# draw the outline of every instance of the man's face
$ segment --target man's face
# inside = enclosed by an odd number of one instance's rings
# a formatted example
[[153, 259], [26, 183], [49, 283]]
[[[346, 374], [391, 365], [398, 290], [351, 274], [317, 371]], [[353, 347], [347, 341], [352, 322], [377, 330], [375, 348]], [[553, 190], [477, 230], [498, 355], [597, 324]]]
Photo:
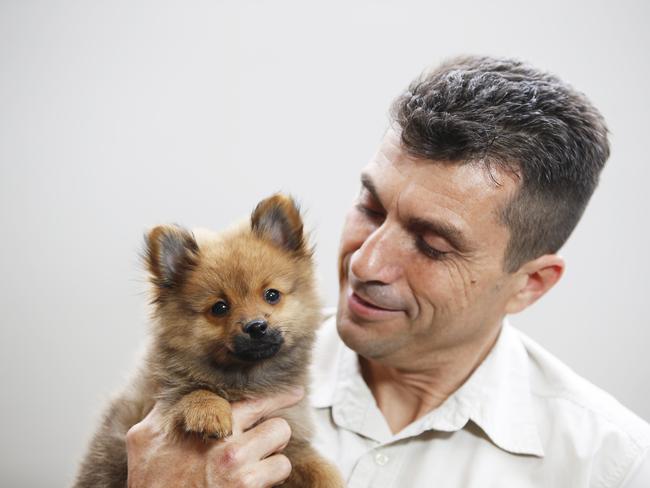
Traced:
[[341, 240], [339, 259], [340, 294], [337, 320], [339, 333], [346, 344], [366, 358], [379, 359], [390, 365], [399, 366], [415, 365], [434, 351], [461, 351], [465, 348], [484, 343], [496, 334], [508, 300], [514, 292], [514, 279], [504, 271], [503, 259], [510, 232], [498, 219], [498, 211], [514, 193], [517, 183], [512, 177], [493, 168], [491, 174], [483, 165], [434, 162], [413, 158], [401, 149], [398, 134], [388, 131], [377, 153], [363, 171], [360, 195], [347, 216]]

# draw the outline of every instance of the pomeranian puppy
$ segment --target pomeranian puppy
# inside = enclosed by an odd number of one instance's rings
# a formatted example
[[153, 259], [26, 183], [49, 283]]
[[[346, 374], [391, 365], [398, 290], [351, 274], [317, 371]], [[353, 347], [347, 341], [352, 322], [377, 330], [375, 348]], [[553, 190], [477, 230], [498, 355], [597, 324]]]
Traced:
[[[196, 435], [208, 442], [231, 435], [231, 402], [275, 393], [308, 384], [308, 367], [316, 329], [321, 322], [320, 307], [314, 276], [312, 250], [306, 241], [299, 211], [291, 198], [278, 194], [260, 202], [252, 214], [250, 223], [220, 234], [204, 233], [195, 235], [178, 226], [157, 226], [146, 235], [144, 259], [150, 275], [153, 310], [152, 340], [143, 364], [129, 386], [110, 405], [81, 465], [75, 488], [125, 487], [127, 480], [126, 431], [145, 417], [157, 401], [162, 406], [164, 431], [171, 436]], [[336, 488], [344, 486], [337, 471], [309, 445], [310, 426], [307, 402], [303, 401], [281, 413], [292, 428], [292, 439], [283, 451], [293, 466], [291, 477], [281, 486]]]

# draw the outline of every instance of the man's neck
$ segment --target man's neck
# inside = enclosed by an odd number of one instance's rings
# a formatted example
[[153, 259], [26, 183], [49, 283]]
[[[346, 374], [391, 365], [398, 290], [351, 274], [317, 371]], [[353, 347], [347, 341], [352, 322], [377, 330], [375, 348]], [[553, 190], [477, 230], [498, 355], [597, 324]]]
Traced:
[[465, 382], [482, 362], [495, 344], [500, 329], [485, 343], [447, 354], [437, 354], [426, 368], [415, 370], [388, 366], [379, 361], [359, 357], [361, 372], [392, 432], [397, 433], [414, 421], [441, 405], [448, 398]]

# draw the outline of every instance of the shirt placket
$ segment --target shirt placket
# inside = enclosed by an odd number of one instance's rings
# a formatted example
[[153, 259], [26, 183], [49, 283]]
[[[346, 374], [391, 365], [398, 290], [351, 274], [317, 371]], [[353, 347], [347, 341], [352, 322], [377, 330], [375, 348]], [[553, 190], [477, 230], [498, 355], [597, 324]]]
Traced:
[[392, 450], [389, 445], [393, 437], [367, 386], [359, 374], [350, 374], [341, 384], [333, 410], [334, 421], [340, 426], [366, 438], [367, 448], [365, 453], [358, 458], [348, 479], [347, 488], [368, 488], [372, 487], [383, 488], [392, 487], [399, 468], [399, 464], [396, 451]]
[[399, 452], [392, 449], [386, 445], [380, 444], [375, 447], [370, 449], [360, 458], [352, 472], [348, 482], [348, 488], [399, 488], [395, 483], [401, 462], [401, 458], [405, 455], [405, 451]]

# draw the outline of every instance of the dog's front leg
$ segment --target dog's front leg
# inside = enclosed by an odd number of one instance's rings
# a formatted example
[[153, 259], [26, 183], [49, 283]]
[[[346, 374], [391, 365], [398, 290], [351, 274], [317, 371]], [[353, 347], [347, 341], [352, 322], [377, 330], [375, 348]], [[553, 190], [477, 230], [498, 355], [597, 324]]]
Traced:
[[230, 402], [208, 390], [196, 390], [183, 396], [176, 402], [163, 409], [164, 431], [171, 436], [190, 434], [198, 435], [205, 440], [210, 439], [218, 439], [230, 436], [232, 432], [232, 416]]

